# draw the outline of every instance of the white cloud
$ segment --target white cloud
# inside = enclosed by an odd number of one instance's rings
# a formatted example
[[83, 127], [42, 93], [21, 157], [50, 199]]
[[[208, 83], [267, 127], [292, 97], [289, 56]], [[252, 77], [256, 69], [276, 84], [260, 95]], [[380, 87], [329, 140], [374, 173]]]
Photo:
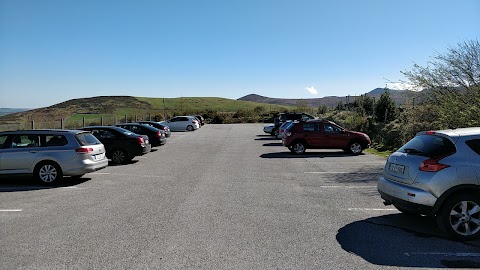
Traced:
[[312, 86], [310, 87], [306, 87], [305, 89], [309, 92], [314, 95], [317, 95], [318, 93], [318, 91]]

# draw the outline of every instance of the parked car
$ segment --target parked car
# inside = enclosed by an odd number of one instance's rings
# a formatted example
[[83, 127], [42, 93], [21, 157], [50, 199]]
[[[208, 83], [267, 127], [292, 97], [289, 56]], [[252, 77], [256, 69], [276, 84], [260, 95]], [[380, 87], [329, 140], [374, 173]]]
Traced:
[[105, 150], [104, 145], [89, 132], [77, 130], [28, 130], [0, 132], [0, 174], [4, 175], [11, 174], [27, 174], [32, 175], [42, 184], [52, 184], [58, 182], [64, 176], [80, 177], [87, 173], [99, 170], [105, 168], [108, 164], [108, 160], [105, 155]]
[[190, 116], [177, 116], [172, 118], [165, 121], [160, 122], [161, 124], [165, 124], [169, 127], [171, 131], [191, 131], [195, 130], [199, 128], [199, 122], [194, 117]]
[[390, 156], [387, 160], [382, 175], [378, 181], [378, 190], [386, 205], [393, 205], [401, 212], [414, 215], [426, 215], [434, 217], [440, 229], [450, 236], [460, 240], [471, 240], [480, 237], [480, 128], [462, 128], [446, 130], [421, 132]]
[[140, 156], [149, 153], [151, 150], [151, 145], [149, 141], [148, 136], [136, 134], [128, 130], [114, 126], [89, 126], [80, 129], [89, 131], [105, 146], [107, 158], [111, 159], [113, 163], [120, 164], [124, 164], [129, 162], [136, 156]]
[[275, 126], [273, 124], [271, 125], [266, 125], [263, 127], [263, 131], [266, 133], [273, 135], [274, 135], [273, 131]]
[[159, 123], [161, 122], [151, 121], [139, 121], [135, 123], [138, 123], [151, 126], [156, 128], [160, 130], [163, 130], [165, 134], [165, 137], [168, 138], [171, 136], [171, 132], [169, 127], [166, 125]]
[[165, 132], [156, 128], [151, 126], [138, 123], [125, 123], [121, 124], [117, 124], [114, 126], [122, 127], [120, 128], [126, 129], [134, 133], [143, 135], [147, 135], [149, 139], [152, 146], [153, 147], [155, 147], [163, 145], [166, 143], [166, 139]]
[[352, 131], [349, 131], [330, 121], [319, 119], [313, 119], [315, 120], [298, 121], [292, 123], [287, 129], [282, 140], [283, 145], [287, 147], [292, 152], [296, 154], [303, 154], [308, 149], [342, 149], [347, 152], [355, 154], [360, 154], [364, 149], [370, 147], [371, 141], [368, 135], [364, 133]]
[[289, 126], [293, 124], [293, 122], [292, 120], [288, 120], [285, 122], [280, 126], [278, 130], [278, 134], [276, 135], [277, 139], [283, 139], [284, 137], [284, 135]]
[[205, 124], [205, 120], [203, 116], [199, 115], [194, 115], [198, 120], [199, 118], [200, 123], [199, 121], [200, 126], [203, 126]]
[[278, 135], [279, 129], [282, 124], [288, 120], [305, 120], [312, 119], [316, 118], [311, 115], [301, 112], [288, 112], [286, 113], [280, 113], [278, 117], [274, 119], [274, 123], [275, 127], [273, 132], [275, 136]]

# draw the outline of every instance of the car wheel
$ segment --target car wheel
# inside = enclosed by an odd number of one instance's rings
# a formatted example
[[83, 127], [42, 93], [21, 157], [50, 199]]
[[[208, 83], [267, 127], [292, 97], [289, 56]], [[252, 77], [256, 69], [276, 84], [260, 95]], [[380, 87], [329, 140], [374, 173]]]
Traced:
[[404, 214], [409, 215], [416, 216], [420, 216], [420, 213], [417, 211], [413, 209], [408, 208], [401, 205], [395, 204], [394, 203], [394, 207], [398, 210]]
[[480, 199], [475, 196], [468, 194], [456, 195], [446, 201], [440, 210], [436, 217], [439, 228], [450, 236], [463, 241], [477, 239], [480, 235]]
[[59, 165], [53, 162], [43, 162], [36, 166], [34, 173], [35, 178], [42, 184], [46, 185], [50, 185], [55, 183], [62, 179], [63, 175]]
[[271, 132], [270, 134], [273, 136], [277, 136], [278, 134], [278, 130], [274, 128]]
[[193, 131], [194, 129], [195, 128], [191, 125], [188, 125], [187, 127], [187, 131]]
[[126, 151], [122, 149], [116, 149], [112, 154], [112, 161], [116, 164], [124, 164], [128, 162], [128, 156]]
[[295, 142], [292, 147], [293, 151], [293, 153], [297, 154], [298, 155], [304, 154], [306, 149], [306, 148], [303, 142]]
[[349, 144], [348, 149], [350, 153], [357, 155], [361, 153], [363, 149], [360, 143], [358, 142], [353, 142]]

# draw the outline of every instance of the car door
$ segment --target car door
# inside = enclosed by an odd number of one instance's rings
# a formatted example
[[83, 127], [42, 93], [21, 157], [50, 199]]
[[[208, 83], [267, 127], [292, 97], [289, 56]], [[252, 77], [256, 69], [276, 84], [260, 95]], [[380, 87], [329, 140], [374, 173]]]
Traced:
[[333, 124], [329, 123], [323, 123], [322, 127], [323, 139], [324, 148], [341, 149], [346, 148], [348, 144], [350, 139], [347, 133], [341, 128]]
[[303, 123], [303, 127], [304, 137], [308, 145], [313, 148], [317, 148], [321, 146], [322, 139], [322, 135], [319, 129], [319, 124], [317, 123], [311, 123], [305, 122], [307, 123]]
[[179, 129], [178, 126], [179, 122], [178, 124], [179, 117], [175, 117], [170, 119], [166, 122], [170, 129], [170, 130], [175, 131], [177, 131]]
[[474, 139], [466, 141], [466, 144], [473, 150], [470, 155], [470, 163], [477, 179], [480, 183], [480, 138], [476, 138], [478, 139]]
[[1, 173], [31, 173], [36, 160], [39, 154], [40, 146], [40, 135], [30, 134], [13, 134], [6, 142], [3, 149], [2, 149], [0, 165]]

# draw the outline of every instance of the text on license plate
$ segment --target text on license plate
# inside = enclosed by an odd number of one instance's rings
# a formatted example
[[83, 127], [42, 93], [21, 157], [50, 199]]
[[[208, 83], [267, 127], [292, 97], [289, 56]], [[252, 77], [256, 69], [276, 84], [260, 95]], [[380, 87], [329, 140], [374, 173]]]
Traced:
[[92, 155], [93, 160], [101, 160], [105, 158], [105, 154], [103, 152], [102, 154]]
[[391, 163], [393, 164], [390, 164], [389, 170], [398, 174], [404, 174], [405, 166], [396, 164]]

